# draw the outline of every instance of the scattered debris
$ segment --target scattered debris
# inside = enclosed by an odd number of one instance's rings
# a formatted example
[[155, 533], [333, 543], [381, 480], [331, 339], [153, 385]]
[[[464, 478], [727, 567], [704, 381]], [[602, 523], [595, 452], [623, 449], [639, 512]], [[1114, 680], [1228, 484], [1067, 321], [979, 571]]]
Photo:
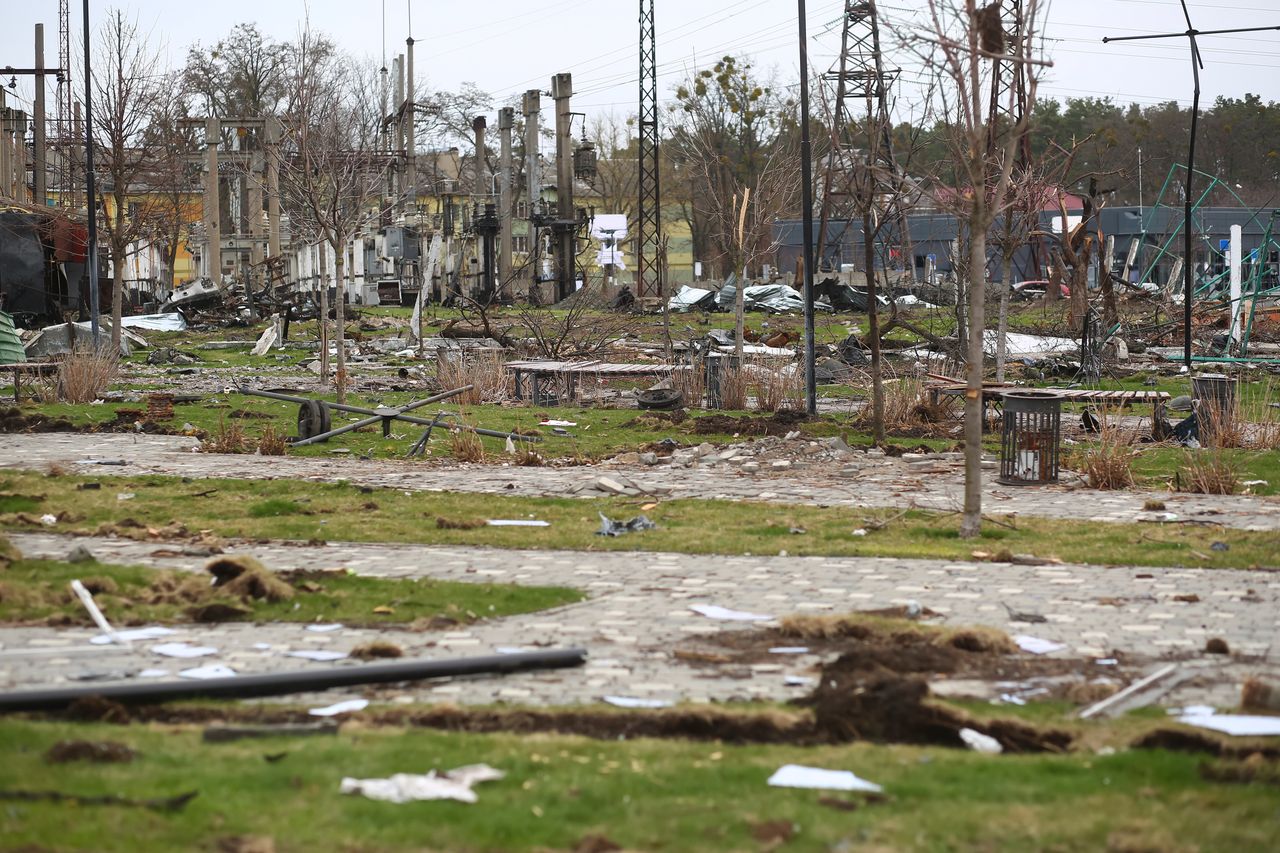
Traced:
[[400, 804], [413, 801], [447, 799], [474, 804], [478, 799], [472, 788], [475, 784], [503, 779], [506, 774], [485, 764], [463, 766], [440, 774], [433, 770], [427, 774], [396, 774], [384, 779], [359, 779], [345, 777], [340, 781], [340, 793], [361, 795], [370, 799]]
[[1180, 671], [1176, 664], [1169, 664], [1118, 692], [1081, 711], [1080, 718], [1087, 719], [1100, 715], [1107, 717], [1114, 717], [1133, 709], [1149, 704], [1187, 678], [1190, 674]]
[[79, 579], [71, 580], [70, 586], [74, 593], [79, 599], [94, 622], [111, 641], [125, 645], [129, 645], [128, 641], [124, 639], [115, 631], [97, 606], [91, 594]]
[[599, 512], [601, 520], [601, 527], [597, 535], [616, 537], [628, 533], [652, 529], [656, 529], [657, 525], [644, 515], [634, 517], [624, 522], [611, 519]]
[[219, 649], [209, 646], [198, 646], [183, 642], [174, 642], [156, 645], [149, 648], [152, 653], [168, 657], [183, 658], [194, 658], [217, 654]]
[[289, 584], [279, 579], [255, 558], [245, 555], [223, 555], [211, 561], [205, 566], [205, 571], [214, 576], [213, 587], [243, 600], [255, 599], [276, 602], [293, 598], [294, 590]]
[[235, 670], [225, 665], [219, 664], [211, 664], [206, 666], [196, 667], [179, 671], [179, 677], [195, 680], [208, 680], [234, 678], [238, 675]]
[[490, 519], [486, 521], [486, 526], [505, 527], [550, 527], [550, 522], [544, 520], [524, 519]]

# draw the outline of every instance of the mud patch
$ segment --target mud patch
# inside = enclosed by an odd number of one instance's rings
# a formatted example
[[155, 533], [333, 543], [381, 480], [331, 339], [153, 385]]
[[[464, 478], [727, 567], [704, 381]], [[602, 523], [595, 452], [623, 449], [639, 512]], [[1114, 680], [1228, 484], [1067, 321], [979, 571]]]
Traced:
[[126, 745], [114, 742], [102, 741], [64, 740], [53, 745], [43, 756], [46, 763], [57, 764], [81, 761], [95, 763], [131, 763], [136, 756], [136, 752]]
[[1238, 745], [1230, 744], [1215, 736], [1188, 729], [1170, 728], [1158, 728], [1141, 736], [1130, 744], [1131, 749], [1161, 749], [1177, 752], [1204, 753], [1214, 756], [1228, 758], [1246, 758], [1256, 754], [1265, 759], [1280, 759], [1280, 745]]

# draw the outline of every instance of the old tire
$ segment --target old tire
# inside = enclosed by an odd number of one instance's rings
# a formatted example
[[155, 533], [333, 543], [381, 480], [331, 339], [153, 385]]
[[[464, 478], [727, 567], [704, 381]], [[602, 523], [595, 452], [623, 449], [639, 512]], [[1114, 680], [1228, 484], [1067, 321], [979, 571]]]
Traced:
[[308, 439], [329, 432], [331, 428], [331, 421], [329, 409], [320, 401], [308, 401], [300, 406], [297, 419], [297, 427], [299, 438]]

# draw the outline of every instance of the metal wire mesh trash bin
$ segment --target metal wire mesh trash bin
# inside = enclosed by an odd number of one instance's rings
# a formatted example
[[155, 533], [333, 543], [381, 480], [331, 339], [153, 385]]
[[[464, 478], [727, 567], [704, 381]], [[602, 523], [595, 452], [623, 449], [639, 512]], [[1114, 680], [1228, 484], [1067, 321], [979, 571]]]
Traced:
[[1002, 429], [999, 483], [1011, 485], [1036, 485], [1057, 482], [1059, 470], [1059, 452], [1061, 429], [1061, 398], [1057, 393], [1040, 391], [1016, 391], [1003, 394], [1003, 425]]
[[1191, 377], [1193, 405], [1197, 420], [1197, 427], [1202, 444], [1206, 443], [1215, 431], [1229, 429], [1234, 421], [1236, 393], [1236, 380], [1223, 374], [1202, 374]]

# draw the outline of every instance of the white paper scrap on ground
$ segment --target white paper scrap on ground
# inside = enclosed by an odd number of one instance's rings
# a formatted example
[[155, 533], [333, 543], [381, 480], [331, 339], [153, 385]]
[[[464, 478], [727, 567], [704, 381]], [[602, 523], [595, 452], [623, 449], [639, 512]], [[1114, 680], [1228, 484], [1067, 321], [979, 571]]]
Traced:
[[320, 662], [327, 662], [342, 659], [348, 656], [346, 653], [327, 650], [300, 650], [285, 653], [288, 656], [308, 660]]
[[332, 716], [339, 714], [363, 710], [370, 704], [368, 700], [362, 699], [354, 699], [333, 704], [329, 706], [318, 708], [313, 708], [308, 710], [309, 715], [325, 717]]
[[614, 706], [626, 708], [652, 709], [672, 707], [674, 703], [668, 700], [620, 696], [604, 696], [603, 701]]
[[252, 648], [256, 650], [268, 650], [272, 648], [272, 644], [263, 642], [259, 642], [253, 644]]
[[788, 764], [778, 769], [767, 781], [770, 786], [852, 791], [882, 792], [881, 786], [863, 779], [848, 771], [831, 770], [800, 765]]
[[809, 686], [815, 683], [815, 679], [810, 677], [791, 675], [786, 675], [783, 682], [788, 686]]
[[1216, 708], [1205, 705], [1190, 705], [1180, 708], [1170, 708], [1167, 713], [1171, 716], [1204, 717], [1216, 715]]
[[699, 604], [690, 606], [691, 610], [707, 618], [730, 621], [765, 621], [773, 619], [773, 616], [729, 609], [718, 605], [707, 605]]
[[152, 646], [150, 651], [164, 656], [179, 658], [194, 658], [215, 654], [219, 651], [216, 647], [196, 646], [183, 642], [175, 642]]
[[1186, 715], [1178, 718], [1180, 723], [1213, 730], [1234, 736], [1280, 736], [1280, 716], [1246, 715], [1214, 714], [1212, 715]]
[[801, 647], [797, 646], [793, 647], [781, 646], [779, 647], [773, 647], [768, 650], [770, 654], [779, 654], [783, 655], [792, 654], [805, 654], [809, 652], [808, 647]]
[[171, 673], [168, 669], [152, 668], [147, 668], [140, 671], [136, 674], [136, 677], [141, 678], [156, 678], [169, 676]]
[[237, 675], [234, 669], [222, 664], [213, 664], [179, 671], [179, 677], [201, 680], [233, 677]]
[[437, 774], [434, 770], [427, 774], [395, 774], [385, 779], [357, 779], [345, 776], [340, 783], [340, 792], [346, 794], [358, 794], [370, 799], [396, 803], [404, 803], [419, 800], [451, 799], [466, 803], [475, 803], [478, 799], [471, 786], [481, 782], [504, 779], [505, 773], [483, 764], [460, 767], [442, 774]]
[[329, 624], [313, 624], [306, 627], [307, 631], [318, 633], [327, 633], [337, 631], [344, 627], [342, 623], [331, 623]]
[[528, 652], [529, 650], [523, 647], [509, 646], [499, 646], [494, 649], [497, 654], [507, 655], [514, 654], [522, 654]]
[[[145, 640], [154, 639], [175, 634], [174, 630], [159, 626], [152, 626], [143, 628], [120, 630], [115, 632], [116, 637], [125, 641]], [[107, 645], [113, 642], [110, 636], [103, 634], [90, 638], [90, 643], [94, 645]]]
[[485, 523], [489, 526], [537, 527], [549, 527], [550, 523], [544, 520], [518, 519], [490, 519]]
[[1066, 644], [1026, 635], [1017, 635], [1012, 638], [1022, 650], [1034, 654], [1042, 655], [1062, 650], [1067, 648]]
[[987, 754], [999, 754], [1003, 752], [1003, 747], [996, 739], [972, 729], [968, 728], [961, 728], [958, 733], [962, 741], [973, 750], [979, 752]]
[[577, 426], [577, 422], [562, 420], [551, 419], [540, 422], [539, 425], [543, 426], [564, 427], [573, 427]]

